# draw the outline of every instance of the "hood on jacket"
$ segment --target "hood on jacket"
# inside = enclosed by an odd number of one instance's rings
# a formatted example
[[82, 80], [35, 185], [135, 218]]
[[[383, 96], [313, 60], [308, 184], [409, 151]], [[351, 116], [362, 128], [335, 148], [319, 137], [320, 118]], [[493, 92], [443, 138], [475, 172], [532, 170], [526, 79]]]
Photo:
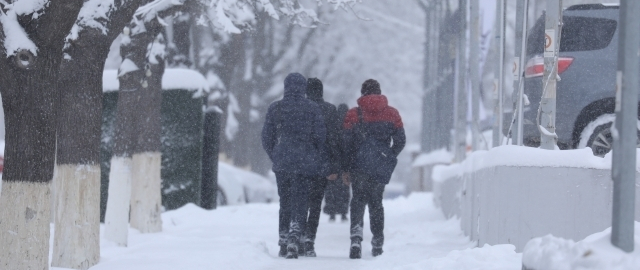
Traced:
[[360, 106], [364, 112], [371, 113], [375, 114], [380, 112], [384, 110], [384, 109], [388, 107], [388, 101], [385, 95], [379, 95], [369, 94], [371, 95], [362, 96], [357, 100], [358, 106]]
[[284, 97], [304, 97], [306, 93], [307, 85], [307, 80], [304, 76], [299, 73], [291, 73], [284, 79]]
[[307, 81], [307, 98], [308, 98], [315, 101], [322, 101], [323, 99], [323, 86], [322, 81], [317, 78], [309, 78]]

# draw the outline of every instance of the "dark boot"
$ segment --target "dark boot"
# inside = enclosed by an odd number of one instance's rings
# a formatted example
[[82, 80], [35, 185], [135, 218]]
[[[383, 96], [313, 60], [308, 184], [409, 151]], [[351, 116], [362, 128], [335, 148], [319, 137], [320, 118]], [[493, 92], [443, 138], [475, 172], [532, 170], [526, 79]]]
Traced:
[[298, 246], [297, 244], [298, 250], [297, 249], [298, 256], [304, 257], [305, 255], [306, 257], [306, 249], [305, 240], [300, 240], [302, 241], [298, 242]]
[[341, 219], [342, 217], [342, 222], [347, 222], [348, 220], [347, 216], [345, 215], [347, 214], [342, 214]]
[[286, 257], [287, 253], [287, 245], [280, 245], [280, 249], [278, 255], [280, 257]]
[[353, 240], [352, 239], [350, 251], [349, 258], [354, 259], [360, 259], [361, 257], [361, 240], [357, 239]]
[[304, 256], [309, 257], [315, 257], [317, 256], [314, 248], [314, 242], [308, 241], [309, 242], [305, 242], [304, 246], [304, 250], [305, 254]]
[[298, 257], [298, 248], [297, 244], [293, 243], [291, 243], [287, 245], [287, 248], [286, 259], [297, 259]]
[[383, 253], [383, 249], [380, 247], [374, 247], [372, 250], [372, 256], [375, 257], [379, 256]]
[[381, 235], [374, 235], [374, 236], [371, 243], [372, 245], [372, 253], [373, 257], [375, 257], [379, 256], [383, 253], [383, 249], [382, 249], [384, 242], [384, 237]]
[[329, 222], [335, 222], [336, 218], [335, 219], [335, 214], [331, 214], [329, 220]]

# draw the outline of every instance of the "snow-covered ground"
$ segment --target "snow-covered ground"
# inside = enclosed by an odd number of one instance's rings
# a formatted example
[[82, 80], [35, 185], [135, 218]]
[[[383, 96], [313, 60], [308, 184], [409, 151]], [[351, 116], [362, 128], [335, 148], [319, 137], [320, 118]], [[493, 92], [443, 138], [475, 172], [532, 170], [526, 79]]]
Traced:
[[121, 270], [152, 270], [245, 269], [435, 269], [460, 270], [466, 269], [521, 270], [521, 254], [514, 253], [514, 247], [510, 245], [488, 246], [477, 248], [462, 234], [458, 220], [446, 220], [440, 210], [435, 207], [431, 193], [414, 193], [409, 198], [401, 197], [391, 200], [385, 200], [385, 254], [374, 259], [369, 253], [371, 236], [368, 230], [368, 218], [366, 222], [363, 260], [348, 260], [349, 236], [349, 223], [329, 223], [326, 215], [322, 216], [316, 244], [317, 258], [303, 258], [296, 260], [287, 260], [277, 257], [277, 226], [278, 204], [252, 204], [223, 207], [209, 212], [192, 204], [163, 214], [163, 233], [143, 234], [130, 229], [128, 247], [118, 247], [103, 238], [101, 242], [101, 261], [90, 270], [114, 269]]

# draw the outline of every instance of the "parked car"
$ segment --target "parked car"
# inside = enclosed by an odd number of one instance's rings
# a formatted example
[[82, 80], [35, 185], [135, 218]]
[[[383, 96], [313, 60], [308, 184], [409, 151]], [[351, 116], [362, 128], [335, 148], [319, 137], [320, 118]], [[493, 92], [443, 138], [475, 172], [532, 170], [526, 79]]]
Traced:
[[[563, 11], [563, 23], [561, 32], [558, 71], [560, 79], [557, 83], [556, 130], [559, 149], [569, 149], [591, 147], [595, 156], [603, 156], [611, 150], [612, 141], [611, 128], [614, 118], [616, 77], [617, 63], [619, 5], [585, 4], [571, 6]], [[526, 146], [538, 147], [540, 143], [540, 132], [537, 125], [538, 109], [543, 91], [544, 51], [544, 15], [535, 22], [527, 39], [527, 64], [525, 68], [524, 91], [530, 103], [524, 108], [524, 142]]]

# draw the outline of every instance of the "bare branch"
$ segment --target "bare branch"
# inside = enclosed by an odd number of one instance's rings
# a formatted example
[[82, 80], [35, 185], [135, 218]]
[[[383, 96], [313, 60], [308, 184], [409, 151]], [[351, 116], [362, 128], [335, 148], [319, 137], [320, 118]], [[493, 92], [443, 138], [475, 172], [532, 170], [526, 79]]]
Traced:
[[350, 4], [349, 7], [350, 10], [356, 17], [357, 18], [364, 21], [372, 21], [372, 19], [368, 18], [364, 18], [359, 15], [354, 9], [353, 6], [356, 4]]
[[416, 1], [418, 4], [423, 10], [423, 11], [427, 12], [427, 11], [429, 8], [429, 3], [427, 1], [429, 0], [416, 0]]

